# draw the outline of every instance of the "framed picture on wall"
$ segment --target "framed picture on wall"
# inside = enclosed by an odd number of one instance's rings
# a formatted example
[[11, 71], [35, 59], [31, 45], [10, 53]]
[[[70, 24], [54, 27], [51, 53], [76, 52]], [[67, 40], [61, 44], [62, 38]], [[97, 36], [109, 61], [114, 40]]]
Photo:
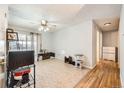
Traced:
[[18, 40], [18, 33], [16, 32], [7, 32], [7, 40], [16, 40], [14, 41]]

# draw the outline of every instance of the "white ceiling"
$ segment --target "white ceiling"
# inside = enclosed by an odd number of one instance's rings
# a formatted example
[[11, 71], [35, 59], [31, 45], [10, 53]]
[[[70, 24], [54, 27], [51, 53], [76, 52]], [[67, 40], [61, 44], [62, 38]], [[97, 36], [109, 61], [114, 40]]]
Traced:
[[57, 4], [59, 5], [10, 5], [9, 8], [10, 13], [9, 16], [9, 25], [14, 25], [15, 27], [15, 25], [20, 27], [21, 25], [21, 27], [30, 28], [36, 30], [37, 30], [41, 23], [41, 20], [44, 19], [48, 21], [48, 23], [55, 25], [53, 24], [55, 24], [57, 29], [60, 29], [61, 28], [68, 23], [70, 19], [74, 19], [72, 18], [76, 16], [75, 15], [79, 12], [83, 5], [61, 5]]
[[[102, 31], [117, 31], [119, 27], [119, 18], [106, 18], [104, 19], [99, 19], [95, 20], [96, 24], [99, 26]], [[107, 23], [112, 23], [110, 25], [106, 26], [104, 24]]]
[[[21, 27], [29, 29], [34, 30], [36, 31], [40, 25], [42, 19], [46, 19], [51, 24], [55, 24], [56, 26], [56, 30], [62, 29], [68, 27], [68, 26], [72, 26], [76, 24], [85, 21], [83, 20], [95, 19], [118, 18], [120, 17], [120, 11], [121, 5], [114, 5], [110, 4], [104, 5], [105, 4], [99, 5], [90, 5], [72, 4], [61, 4], [53, 5], [46, 4], [30, 5], [24, 4], [26, 5], [22, 5], [16, 4], [18, 5], [9, 5], [9, 26], [14, 27]], [[99, 26], [101, 26], [102, 22], [100, 22], [98, 21]], [[103, 23], [105, 22], [104, 20]]]

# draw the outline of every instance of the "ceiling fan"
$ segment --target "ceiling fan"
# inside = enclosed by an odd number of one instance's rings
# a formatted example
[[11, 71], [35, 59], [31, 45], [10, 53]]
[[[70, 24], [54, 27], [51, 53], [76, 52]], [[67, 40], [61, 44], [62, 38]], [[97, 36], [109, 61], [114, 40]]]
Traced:
[[41, 20], [41, 24], [39, 28], [37, 29], [40, 31], [44, 31], [45, 32], [53, 30], [56, 26], [56, 25], [48, 23], [48, 21], [46, 20]]

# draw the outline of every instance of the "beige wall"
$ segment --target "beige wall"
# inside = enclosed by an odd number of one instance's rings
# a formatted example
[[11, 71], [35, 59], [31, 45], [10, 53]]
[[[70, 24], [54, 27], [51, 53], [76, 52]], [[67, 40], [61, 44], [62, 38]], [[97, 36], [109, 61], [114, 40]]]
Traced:
[[106, 32], [103, 32], [103, 46], [112, 47], [118, 47], [118, 31], [110, 31]]

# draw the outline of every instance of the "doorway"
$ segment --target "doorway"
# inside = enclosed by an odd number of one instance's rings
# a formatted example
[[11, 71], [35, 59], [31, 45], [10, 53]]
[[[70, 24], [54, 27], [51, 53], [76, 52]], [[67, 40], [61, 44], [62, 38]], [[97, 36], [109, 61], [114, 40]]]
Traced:
[[118, 36], [119, 35], [118, 32], [120, 31], [116, 30], [114, 31], [106, 31], [108, 32], [104, 31], [103, 32], [103, 58], [104, 60], [108, 60], [116, 62], [118, 62], [118, 41], [119, 43]]
[[119, 19], [117, 18], [108, 18], [106, 19], [99, 19], [95, 20], [95, 24], [96, 38], [96, 59], [97, 63], [101, 60], [105, 61], [105, 60], [114, 62], [118, 62], [118, 53], [119, 39], [118, 40], [119, 36], [119, 30], [118, 32], [119, 24]]

